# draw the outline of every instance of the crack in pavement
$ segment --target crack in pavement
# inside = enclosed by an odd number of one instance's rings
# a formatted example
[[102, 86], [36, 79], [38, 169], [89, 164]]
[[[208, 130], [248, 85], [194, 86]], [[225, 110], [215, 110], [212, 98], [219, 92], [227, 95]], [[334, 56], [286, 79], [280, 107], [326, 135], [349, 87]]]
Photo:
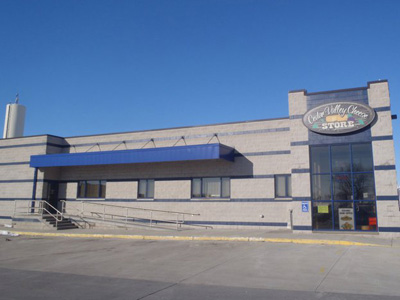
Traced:
[[342, 253], [336, 260], [330, 268], [326, 274], [318, 285], [314, 290], [314, 292], [319, 292], [318, 290], [319, 288], [326, 279], [330, 273], [336, 265], [341, 259], [348, 251], [351, 248], [349, 247], [345, 250], [347, 251], [343, 251]]

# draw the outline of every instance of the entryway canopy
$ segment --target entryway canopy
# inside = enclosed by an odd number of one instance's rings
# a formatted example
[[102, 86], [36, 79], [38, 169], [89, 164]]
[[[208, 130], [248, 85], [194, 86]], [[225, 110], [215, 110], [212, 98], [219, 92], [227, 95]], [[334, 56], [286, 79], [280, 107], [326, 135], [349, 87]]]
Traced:
[[50, 154], [44, 155], [31, 155], [30, 166], [35, 168], [48, 167], [77, 166], [105, 165], [116, 164], [148, 163], [163, 162], [185, 161], [206, 160], [221, 160], [234, 161], [234, 157], [235, 149], [222, 144], [215, 143], [213, 144], [207, 144], [184, 146], [165, 147], [127, 150], [105, 151], [77, 153]]

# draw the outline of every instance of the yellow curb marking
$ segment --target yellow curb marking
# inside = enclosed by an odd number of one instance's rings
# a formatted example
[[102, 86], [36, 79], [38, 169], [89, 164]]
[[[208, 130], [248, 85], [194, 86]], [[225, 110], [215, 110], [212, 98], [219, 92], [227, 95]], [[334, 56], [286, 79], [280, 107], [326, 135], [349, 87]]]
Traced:
[[100, 238], [104, 239], [111, 238], [123, 239], [138, 240], [166, 240], [189, 241], [222, 241], [245, 242], [259, 242], [282, 243], [307, 244], [333, 245], [352, 246], [363, 246], [386, 247], [383, 245], [346, 241], [330, 240], [312, 239], [300, 239], [278, 238], [269, 238], [247, 237], [217, 237], [219, 236], [212, 237], [190, 236], [162, 236], [140, 235], [124, 235], [102, 234], [78, 234], [56, 233], [23, 232], [15, 231], [9, 231], [9, 232], [21, 235], [30, 236], [64, 237], [81, 238]]

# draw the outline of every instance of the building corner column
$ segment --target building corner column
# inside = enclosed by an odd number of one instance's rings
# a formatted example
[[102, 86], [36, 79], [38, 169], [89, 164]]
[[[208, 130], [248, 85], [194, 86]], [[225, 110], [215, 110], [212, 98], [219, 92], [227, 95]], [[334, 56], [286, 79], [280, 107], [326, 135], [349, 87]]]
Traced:
[[375, 123], [371, 127], [371, 133], [374, 162], [374, 166], [375, 186], [377, 203], [378, 229], [381, 232], [400, 232], [400, 218], [399, 203], [397, 191], [397, 178], [395, 163], [395, 155], [392, 124], [390, 99], [388, 83], [386, 80], [383, 81], [368, 82], [368, 96], [369, 106], [375, 109], [377, 115]]
[[303, 116], [307, 111], [307, 98], [305, 90], [289, 92], [288, 96], [289, 100], [290, 132], [291, 166], [292, 190], [292, 203], [291, 207], [293, 219], [292, 229], [298, 231], [305, 231], [310, 232], [312, 228], [311, 201], [309, 154], [309, 143], [308, 130], [304, 125], [302, 120]]

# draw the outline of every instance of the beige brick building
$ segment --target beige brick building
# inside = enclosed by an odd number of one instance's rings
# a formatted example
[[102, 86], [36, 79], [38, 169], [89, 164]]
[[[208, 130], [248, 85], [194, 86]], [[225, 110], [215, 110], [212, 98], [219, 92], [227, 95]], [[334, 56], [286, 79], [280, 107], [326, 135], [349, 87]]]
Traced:
[[[304, 90], [289, 92], [289, 117], [283, 118], [166, 129], [64, 138], [48, 135], [4, 139], [0, 139], [0, 219], [11, 223], [16, 202], [29, 204], [32, 199], [43, 199], [60, 208], [60, 200], [66, 200], [65, 210], [71, 212], [84, 203], [105, 203], [120, 206], [193, 213], [186, 218], [186, 223], [234, 228], [261, 228], [276, 229], [289, 228], [306, 232], [326, 230], [400, 233], [400, 217], [397, 190], [391, 108], [387, 81], [369, 82], [367, 87], [312, 93]], [[343, 133], [338, 129], [322, 133], [316, 131], [318, 126], [341, 126], [350, 129], [354, 124], [359, 125], [354, 131]], [[369, 125], [361, 118], [367, 114], [363, 107], [371, 108], [375, 116]], [[311, 128], [306, 126], [305, 120], [312, 110], [322, 108], [306, 120], [315, 121]], [[335, 106], [339, 112], [333, 112]], [[347, 109], [345, 114], [339, 111]]]

